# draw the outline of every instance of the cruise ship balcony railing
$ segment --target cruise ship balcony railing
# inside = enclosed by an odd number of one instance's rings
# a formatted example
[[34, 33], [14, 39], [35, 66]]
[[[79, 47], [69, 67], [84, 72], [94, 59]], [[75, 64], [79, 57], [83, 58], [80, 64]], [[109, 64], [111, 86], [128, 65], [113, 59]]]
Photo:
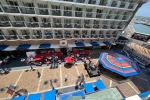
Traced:
[[53, 23], [53, 27], [56, 28], [62, 28], [62, 24], [60, 23]]
[[120, 6], [120, 8], [124, 8], [125, 7], [125, 3], [121, 3]]
[[0, 8], [0, 12], [3, 12], [1, 6]]
[[76, 11], [75, 13], [75, 17], [82, 17], [83, 12], [81, 11]]
[[104, 38], [104, 35], [101, 35], [100, 33], [99, 38]]
[[64, 26], [64, 28], [73, 28], [73, 24], [69, 23], [65, 23]]
[[59, 39], [64, 37], [63, 36], [61, 33], [60, 33], [56, 34], [55, 33], [55, 38]]
[[116, 7], [117, 5], [117, 1], [113, 1], [111, 5], [111, 7]]
[[55, 10], [50, 10], [52, 11], [52, 15], [61, 16], [61, 11], [59, 10], [53, 9]]
[[99, 24], [95, 24], [94, 23], [93, 28], [100, 28]]
[[76, 3], [84, 3], [86, 1], [84, 0], [76, 0]]
[[20, 13], [18, 7], [16, 6], [12, 6], [6, 5], [8, 6], [5, 5], [1, 7], [3, 8], [3, 10], [8, 13]]
[[82, 38], [90, 38], [90, 35], [86, 34], [83, 33], [82, 36]]
[[109, 29], [110, 27], [110, 25], [103, 25], [102, 28], [105, 29]]
[[111, 35], [105, 35], [106, 38], [111, 38]]
[[129, 18], [129, 16], [124, 15], [122, 18], [122, 20], [128, 20]]
[[96, 18], [104, 18], [105, 13], [97, 13], [96, 16]]
[[28, 14], [35, 14], [35, 10], [34, 7], [20, 7], [20, 9], [21, 13]]
[[24, 22], [21, 22], [17, 21], [13, 22], [11, 21], [12, 26], [15, 27], [26, 27]]
[[112, 37], [116, 37], [118, 35], [112, 35]]
[[96, 0], [89, 0], [88, 4], [95, 4], [96, 2]]
[[81, 28], [84, 27], [80, 24], [76, 24], [75, 23], [74, 28]]
[[106, 19], [114, 19], [114, 14], [108, 14], [106, 17]]
[[101, 5], [106, 6], [107, 4], [107, 0], [101, 0], [100, 4], [98, 5]]
[[74, 38], [81, 38], [81, 35], [80, 35], [76, 33], [74, 33]]
[[118, 25], [117, 29], [123, 29], [123, 26], [125, 25]]
[[30, 39], [32, 38], [28, 35], [22, 35], [23, 39]]
[[133, 9], [134, 8], [134, 4], [130, 4], [128, 7], [128, 9]]
[[73, 0], [61, 0], [64, 1], [73, 2]]
[[117, 29], [118, 25], [110, 25], [110, 28], [113, 29]]
[[90, 12], [87, 12], [86, 15], [86, 17], [92, 18], [94, 13]]
[[36, 33], [31, 37], [34, 39], [42, 39], [42, 35], [38, 33]]
[[84, 28], [91, 28], [92, 25], [88, 24], [84, 24]]
[[10, 22], [6, 21], [0, 21], [0, 27], [10, 27], [11, 26]]
[[40, 27], [42, 27], [46, 28], [51, 27], [51, 23], [49, 22], [41, 22], [43, 23], [39, 23]]
[[49, 11], [48, 8], [35, 8], [37, 14], [44, 15], [49, 15]]
[[65, 38], [70, 39], [72, 38], [72, 35], [70, 34], [65, 34]]
[[4, 40], [4, 36], [2, 35], [0, 35], [0, 40]]
[[51, 34], [45, 34], [44, 37], [46, 39], [53, 39], [53, 35]]
[[98, 38], [98, 35], [94, 34], [91, 34], [91, 38]]
[[26, 22], [27, 27], [39, 27], [39, 26], [38, 22]]
[[122, 15], [116, 14], [118, 15], [114, 15], [114, 19], [119, 20], [123, 19], [122, 18]]
[[72, 16], [72, 11], [66, 10], [64, 12], [64, 16]]
[[7, 36], [7, 39], [10, 40], [18, 39], [17, 35], [9, 34], [11, 35]]

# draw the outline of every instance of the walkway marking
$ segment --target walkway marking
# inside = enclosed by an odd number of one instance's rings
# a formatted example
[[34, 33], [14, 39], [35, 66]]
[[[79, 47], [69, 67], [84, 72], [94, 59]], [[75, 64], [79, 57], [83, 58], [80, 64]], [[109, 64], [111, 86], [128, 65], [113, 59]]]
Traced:
[[134, 91], [138, 94], [140, 93], [128, 82], [127, 82]]
[[110, 84], [109, 87], [113, 86], [112, 85], [112, 80], [110, 80]]
[[37, 91], [39, 91], [39, 89], [42, 77], [44, 68], [42, 68], [41, 74], [38, 85]]
[[138, 76], [134, 76], [142, 80], [147, 81], [149, 81], [145, 79]]
[[24, 71], [22, 71], [17, 80], [15, 84], [15, 87], [17, 85]]
[[75, 67], [78, 75], [80, 75], [78, 69], [76, 65]]
[[60, 84], [62, 88], [62, 66], [60, 66]]

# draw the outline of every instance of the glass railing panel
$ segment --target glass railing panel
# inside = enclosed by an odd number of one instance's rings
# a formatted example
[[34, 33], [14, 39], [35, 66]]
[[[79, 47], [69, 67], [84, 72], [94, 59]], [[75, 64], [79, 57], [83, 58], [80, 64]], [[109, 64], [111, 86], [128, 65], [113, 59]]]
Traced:
[[81, 11], [76, 11], [75, 14], [76, 17], [82, 17], [83, 12]]
[[74, 28], [82, 28], [83, 26], [84, 25], [78, 24], [75, 23], [74, 26]]
[[85, 0], [76, 0], [76, 3], [84, 3]]
[[0, 27], [10, 27], [11, 26], [9, 22], [7, 21], [0, 21]]
[[114, 18], [114, 14], [108, 14], [106, 17], [106, 19], [113, 19]]
[[64, 11], [64, 16], [72, 16], [72, 11]]
[[10, 34], [9, 37], [7, 36], [9, 39], [10, 37], [10, 40], [18, 39], [17, 35], [14, 35]]
[[110, 25], [110, 28], [113, 29], [117, 29], [117, 26], [119, 25]]
[[93, 28], [100, 28], [100, 25], [99, 24], [95, 24], [94, 23]]
[[59, 39], [63, 38], [63, 35], [60, 33], [56, 34], [58, 35], [55, 34], [55, 38]]
[[123, 29], [124, 25], [118, 25], [117, 29]]
[[96, 18], [105, 18], [105, 13], [97, 13], [96, 16]]
[[27, 14], [35, 14], [35, 9], [32, 7], [20, 7], [21, 14], [22, 13]]
[[51, 23], [49, 22], [42, 22], [44, 23], [39, 23], [40, 27], [46, 27], [44, 28], [51, 27]]
[[2, 35], [0, 35], [0, 40], [4, 40], [4, 36]]
[[69, 34], [70, 33], [64, 35], [64, 37], [68, 39], [71, 39], [72, 38], [72, 34], [71, 33]]
[[89, 0], [88, 4], [95, 4], [96, 2], [96, 0]]
[[14, 21], [16, 22], [11, 22], [12, 26], [15, 27], [26, 27], [24, 23], [25, 22]]
[[86, 13], [86, 17], [92, 18], [93, 14], [91, 11], [90, 13]]
[[0, 8], [0, 12], [3, 12], [1, 6]]
[[114, 15], [114, 19], [118, 20], [122, 20], [123, 15], [119, 15], [118, 13], [118, 15]]
[[121, 3], [120, 6], [120, 8], [125, 8], [126, 3], [125, 5], [125, 3]]
[[73, 24], [69, 23], [64, 23], [64, 28], [73, 28]]
[[51, 34], [52, 35], [48, 34], [46, 35], [45, 33], [44, 38], [47, 39], [53, 39], [53, 35]]
[[106, 25], [103, 24], [102, 28], [104, 29], [108, 29], [109, 27], [110, 26]]
[[74, 35], [73, 33], [73, 38], [81, 38], [81, 35], [75, 33]]
[[108, 2], [105, 0], [106, 1], [101, 1], [99, 5], [101, 5], [106, 6]]
[[64, 1], [73, 2], [73, 0], [61, 0]]
[[84, 24], [84, 28], [91, 28], [93, 26], [89, 24]]
[[91, 38], [98, 38], [98, 35], [96, 34], [91, 34]]
[[30, 35], [29, 34], [27, 35], [22, 35], [23, 39], [31, 39]]
[[61, 16], [61, 10], [56, 10], [55, 8], [54, 10], [50, 10], [52, 11], [52, 15]]
[[83, 38], [90, 38], [90, 35], [88, 34], [84, 34], [83, 32], [82, 37]]
[[20, 13], [18, 7], [12, 6], [2, 6], [3, 10], [8, 13]]
[[134, 4], [130, 4], [128, 7], [128, 9], [134, 9]]
[[47, 9], [43, 8], [34, 8], [36, 9], [36, 13], [42, 15], [49, 15], [48, 7]]
[[56, 28], [62, 28], [62, 24], [60, 23], [52, 23], [53, 27]]
[[27, 27], [39, 27], [39, 26], [38, 22], [26, 22]]

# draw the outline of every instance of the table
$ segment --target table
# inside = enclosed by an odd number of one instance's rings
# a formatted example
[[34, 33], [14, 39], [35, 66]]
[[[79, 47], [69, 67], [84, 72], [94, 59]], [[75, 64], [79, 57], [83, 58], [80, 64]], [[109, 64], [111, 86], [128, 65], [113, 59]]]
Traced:
[[73, 63], [73, 58], [69, 56], [67, 57], [63, 60], [67, 63]]
[[89, 55], [90, 52], [87, 50], [83, 50], [82, 52], [87, 55]]
[[55, 55], [59, 57], [60, 57], [64, 54], [61, 52], [56, 52]]

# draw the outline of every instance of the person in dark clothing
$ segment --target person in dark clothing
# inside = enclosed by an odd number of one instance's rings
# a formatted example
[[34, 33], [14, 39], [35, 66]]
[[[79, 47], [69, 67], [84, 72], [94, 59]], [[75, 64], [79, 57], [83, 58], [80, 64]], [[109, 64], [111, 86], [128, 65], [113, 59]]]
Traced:
[[37, 74], [39, 79], [41, 75], [41, 74], [37, 69]]
[[31, 69], [29, 70], [32, 71], [33, 69], [31, 62], [30, 64], [29, 64]]

